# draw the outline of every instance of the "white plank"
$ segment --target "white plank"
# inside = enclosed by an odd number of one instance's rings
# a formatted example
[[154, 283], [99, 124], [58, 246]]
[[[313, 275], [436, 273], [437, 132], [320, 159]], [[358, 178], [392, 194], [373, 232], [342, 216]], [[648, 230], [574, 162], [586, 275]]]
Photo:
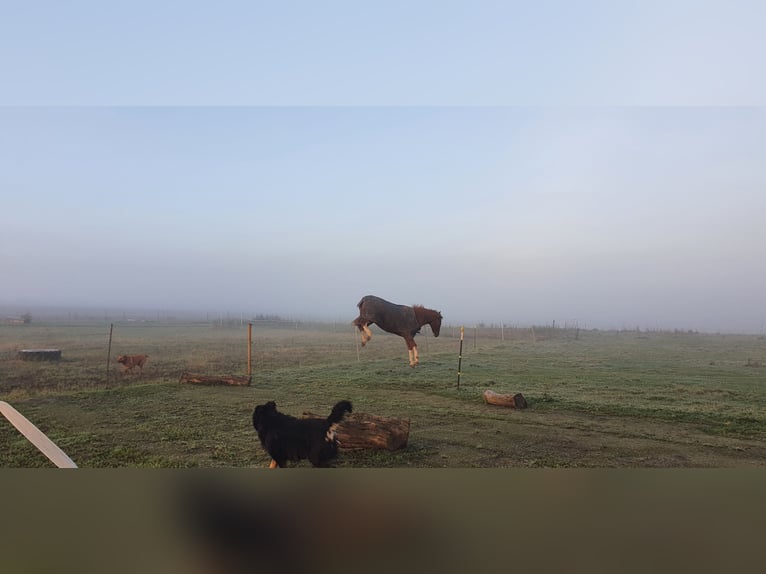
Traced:
[[50, 439], [32, 423], [7, 402], [0, 401], [0, 413], [13, 424], [13, 426], [52, 462], [59, 468], [77, 468], [77, 465]]

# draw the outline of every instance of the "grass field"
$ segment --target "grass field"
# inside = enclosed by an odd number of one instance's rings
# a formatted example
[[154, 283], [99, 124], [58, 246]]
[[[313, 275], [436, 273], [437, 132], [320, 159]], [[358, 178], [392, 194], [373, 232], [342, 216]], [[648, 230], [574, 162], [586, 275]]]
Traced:
[[[59, 445], [81, 467], [259, 467], [269, 465], [250, 423], [253, 406], [273, 399], [284, 413], [327, 412], [338, 399], [350, 399], [358, 412], [411, 419], [408, 448], [398, 451], [341, 452], [338, 467], [766, 467], [766, 367], [766, 337], [677, 333], [505, 329], [466, 329], [460, 389], [457, 385], [458, 331], [445, 325], [437, 339], [427, 329], [418, 337], [421, 365], [415, 369], [408, 368], [406, 348], [401, 338], [376, 330], [368, 347], [358, 350], [351, 324], [256, 323], [253, 340], [253, 384], [248, 387], [181, 385], [178, 381], [183, 370], [206, 374], [246, 374], [247, 326], [229, 325], [124, 322], [114, 326], [110, 372], [107, 377], [108, 324], [40, 324], [0, 326], [0, 399], [12, 404]], [[52, 465], [3, 418], [0, 422], [0, 467], [48, 467]], [[522, 412], [484, 404], [482, 396], [486, 388], [503, 393], [523, 393], [530, 407]], [[20, 348], [61, 348], [62, 360], [57, 363], [24, 362], [14, 358]], [[149, 353], [143, 376], [121, 375], [114, 358], [120, 354]]]

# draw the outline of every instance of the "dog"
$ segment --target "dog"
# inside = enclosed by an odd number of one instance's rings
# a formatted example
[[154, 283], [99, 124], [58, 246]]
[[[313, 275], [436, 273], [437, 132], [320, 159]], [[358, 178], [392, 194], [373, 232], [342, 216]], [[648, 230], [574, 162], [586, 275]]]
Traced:
[[117, 358], [117, 362], [123, 365], [123, 373], [132, 372], [134, 367], [138, 367], [141, 375], [143, 370], [143, 367], [149, 355], [119, 355]]
[[346, 412], [352, 412], [352, 403], [344, 399], [336, 404], [327, 418], [308, 418], [300, 419], [278, 412], [274, 401], [256, 406], [253, 412], [252, 421], [262, 446], [272, 458], [269, 468], [284, 467], [288, 461], [297, 462], [307, 458], [314, 467], [327, 467], [337, 455], [338, 443], [335, 433], [335, 427], [343, 418]]

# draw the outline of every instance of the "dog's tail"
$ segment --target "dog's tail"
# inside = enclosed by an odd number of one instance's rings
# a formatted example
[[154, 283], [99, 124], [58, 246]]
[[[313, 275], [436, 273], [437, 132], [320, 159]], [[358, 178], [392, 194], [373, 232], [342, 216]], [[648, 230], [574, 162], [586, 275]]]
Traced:
[[327, 423], [330, 425], [335, 424], [340, 422], [344, 416], [345, 412], [352, 412], [352, 406], [351, 402], [347, 400], [343, 400], [338, 402], [333, 408], [330, 414], [327, 419]]

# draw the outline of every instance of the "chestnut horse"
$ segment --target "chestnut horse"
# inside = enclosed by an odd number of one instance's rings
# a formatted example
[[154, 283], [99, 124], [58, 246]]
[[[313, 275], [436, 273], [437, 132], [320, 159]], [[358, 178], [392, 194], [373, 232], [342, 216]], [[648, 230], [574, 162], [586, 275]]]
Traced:
[[439, 336], [442, 318], [441, 313], [418, 305], [412, 307], [391, 303], [379, 297], [368, 295], [361, 299], [358, 305], [360, 311], [358, 317], [352, 322], [361, 332], [362, 347], [373, 337], [368, 325], [377, 324], [382, 330], [404, 337], [408, 349], [410, 366], [414, 367], [419, 363], [417, 345], [414, 340], [414, 336], [419, 333], [423, 325], [429, 324], [435, 337]]

